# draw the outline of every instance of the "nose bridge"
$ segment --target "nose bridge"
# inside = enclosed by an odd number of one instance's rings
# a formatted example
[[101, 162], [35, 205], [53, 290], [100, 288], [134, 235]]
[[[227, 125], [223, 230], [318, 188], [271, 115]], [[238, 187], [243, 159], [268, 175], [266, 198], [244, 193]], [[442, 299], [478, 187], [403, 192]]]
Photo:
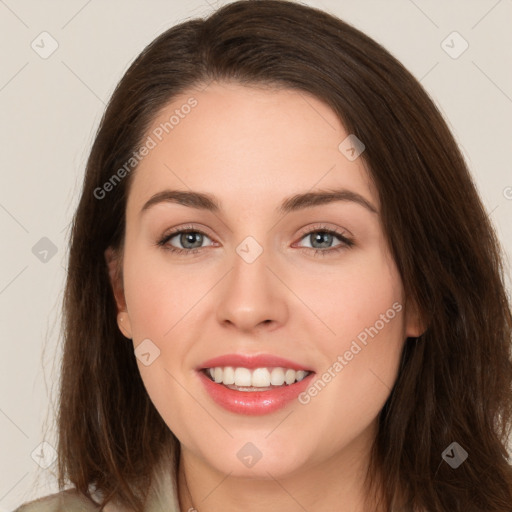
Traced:
[[286, 310], [284, 301], [283, 288], [268, 267], [272, 265], [272, 258], [269, 249], [263, 247], [263, 240], [261, 244], [254, 236], [246, 236], [235, 248], [232, 260], [232, 270], [229, 274], [223, 289], [218, 308], [219, 321], [234, 324], [245, 330], [249, 330], [263, 323], [283, 323]]

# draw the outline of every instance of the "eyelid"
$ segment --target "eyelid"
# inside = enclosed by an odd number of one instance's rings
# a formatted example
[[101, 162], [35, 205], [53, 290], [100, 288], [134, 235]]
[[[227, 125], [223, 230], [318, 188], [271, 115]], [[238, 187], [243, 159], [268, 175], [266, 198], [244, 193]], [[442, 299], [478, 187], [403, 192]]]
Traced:
[[[315, 225], [309, 226], [303, 230], [302, 229], [298, 239], [299, 243], [304, 238], [314, 233], [329, 233], [340, 240], [340, 244], [326, 249], [320, 249], [309, 247], [299, 246], [297, 249], [311, 253], [316, 257], [319, 256], [323, 257], [334, 256], [341, 252], [351, 248], [356, 245], [353, 235], [347, 230], [343, 228], [339, 228], [338, 226], [329, 226], [324, 223], [320, 223]], [[295, 245], [298, 242], [294, 242]]]
[[[331, 231], [343, 236], [348, 235], [349, 238], [353, 236], [346, 228], [339, 228], [336, 226], [329, 226], [324, 223], [317, 223], [303, 228], [298, 236], [299, 238], [316, 231]], [[199, 224], [186, 224], [188, 225], [179, 226], [175, 228], [172, 228], [164, 233], [161, 238], [166, 237], [186, 231], [198, 232], [212, 238], [214, 238], [206, 232], [207, 228]]]
[[170, 239], [185, 232], [199, 233], [211, 239], [213, 239], [206, 231], [208, 230], [200, 225], [187, 224], [189, 225], [178, 226], [164, 232], [164, 234], [160, 236], [155, 245], [177, 255], [186, 254], [194, 254], [205, 248], [205, 247], [190, 249], [183, 249], [178, 247], [170, 246], [168, 243]]
[[[326, 255], [336, 253], [337, 251], [349, 248], [355, 244], [352, 234], [348, 230], [334, 226], [330, 227], [324, 223], [318, 223], [306, 227], [302, 229], [295, 244], [307, 236], [317, 232], [326, 232], [334, 235], [340, 240], [340, 244], [331, 248], [323, 249], [318, 249], [310, 247], [297, 247], [301, 250], [313, 251], [316, 254]], [[198, 233], [211, 239], [216, 244], [214, 238], [207, 233], [207, 229], [199, 225], [190, 224], [186, 225], [180, 226], [171, 229], [162, 235], [155, 245], [161, 246], [165, 249], [178, 254], [185, 253], [190, 254], [194, 254], [207, 247], [202, 247], [191, 249], [182, 249], [171, 245], [170, 249], [167, 245], [170, 239], [180, 234], [188, 232]]]
[[207, 233], [208, 229], [200, 224], [185, 224], [187, 225], [178, 226], [165, 231], [161, 238], [166, 238], [171, 237], [177, 234], [181, 234], [183, 232], [197, 232], [207, 236], [212, 239], [213, 237]]
[[300, 231], [299, 238], [301, 238], [306, 235], [310, 234], [314, 232], [333, 232], [340, 236], [348, 238], [352, 238], [353, 236], [349, 231], [344, 228], [340, 228], [336, 226], [330, 226], [326, 223], [319, 223], [308, 226]]

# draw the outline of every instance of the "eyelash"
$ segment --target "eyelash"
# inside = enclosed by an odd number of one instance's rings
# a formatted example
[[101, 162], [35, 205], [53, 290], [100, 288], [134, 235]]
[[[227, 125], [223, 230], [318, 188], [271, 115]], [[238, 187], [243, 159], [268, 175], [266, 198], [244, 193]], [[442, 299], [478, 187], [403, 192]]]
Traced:
[[[314, 251], [314, 256], [319, 256], [324, 257], [330, 255], [336, 254], [355, 245], [353, 239], [348, 237], [344, 234], [336, 229], [328, 228], [324, 226], [315, 226], [314, 228], [300, 235], [300, 240], [314, 233], [324, 233], [334, 235], [343, 243], [333, 248], [324, 250], [306, 247], [302, 247], [298, 249], [309, 251]], [[198, 233], [207, 237], [210, 238], [207, 234], [193, 226], [184, 226], [165, 235], [156, 243], [156, 245], [177, 255], [186, 254], [197, 254], [203, 247], [192, 249], [181, 249], [167, 244], [167, 242], [175, 236], [186, 233]]]

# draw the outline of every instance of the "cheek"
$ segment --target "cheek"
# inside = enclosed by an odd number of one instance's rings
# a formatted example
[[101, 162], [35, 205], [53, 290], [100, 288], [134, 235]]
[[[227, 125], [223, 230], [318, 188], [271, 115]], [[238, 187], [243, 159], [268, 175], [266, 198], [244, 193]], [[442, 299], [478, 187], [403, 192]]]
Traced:
[[348, 328], [344, 330], [342, 347], [344, 358], [347, 364], [345, 370], [350, 366], [349, 376], [364, 388], [371, 388], [377, 387], [376, 392], [381, 391], [385, 394], [392, 388], [404, 340], [404, 312], [401, 282], [395, 267], [388, 259], [381, 259], [376, 265], [366, 267], [369, 271], [360, 278], [360, 285], [353, 297], [347, 314], [343, 315]]
[[332, 275], [328, 294], [316, 294], [317, 305], [323, 307], [321, 316], [332, 332], [318, 338], [317, 349], [323, 353], [324, 365], [316, 379], [303, 396], [302, 403], [311, 409], [311, 413], [328, 423], [338, 417], [350, 418], [354, 425], [363, 425], [372, 420], [383, 406], [395, 382], [402, 348], [405, 339], [403, 297], [400, 277], [392, 260], [379, 251], [360, 258], [341, 272]]
[[[176, 417], [175, 411], [180, 409], [191, 398], [178, 383], [184, 381], [180, 370], [188, 349], [184, 341], [192, 306], [198, 300], [195, 288], [198, 284], [183, 267], [166, 265], [164, 258], [156, 257], [153, 249], [142, 251], [133, 246], [124, 262], [124, 280], [125, 294], [132, 331], [134, 350], [138, 354], [137, 363], [140, 374], [151, 400], [161, 416], [166, 419]], [[142, 356], [145, 351], [151, 355], [146, 365]], [[152, 343], [147, 343], [148, 338]]]
[[191, 274], [191, 267], [167, 264], [164, 257], [160, 258], [150, 257], [133, 249], [130, 258], [126, 259], [124, 269], [124, 279], [125, 293], [132, 329], [134, 342], [146, 338], [153, 338], [164, 341], [172, 335], [174, 326], [183, 321], [188, 319], [188, 315], [193, 314], [194, 306], [198, 301], [208, 290], [207, 283], [200, 275]]
[[323, 346], [319, 347], [323, 352], [331, 354], [348, 349], [350, 342], [358, 337], [362, 341], [369, 336], [368, 329], [382, 331], [382, 337], [393, 338], [400, 338], [403, 327], [403, 318], [398, 313], [402, 310], [403, 292], [400, 277], [393, 261], [388, 254], [376, 245], [374, 250], [351, 255], [341, 262], [338, 268], [330, 268], [328, 272], [319, 271], [311, 274], [305, 279], [301, 278], [302, 283], [300, 286], [305, 300], [327, 328], [319, 339]]

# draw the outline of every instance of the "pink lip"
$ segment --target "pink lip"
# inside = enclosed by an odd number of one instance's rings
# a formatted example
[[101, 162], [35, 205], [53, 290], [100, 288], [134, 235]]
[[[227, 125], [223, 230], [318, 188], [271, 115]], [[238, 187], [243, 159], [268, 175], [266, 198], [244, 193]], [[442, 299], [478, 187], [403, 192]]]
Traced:
[[197, 369], [198, 370], [208, 368], [232, 366], [233, 367], [242, 367], [250, 369], [269, 367], [280, 367], [298, 370], [312, 371], [312, 370], [296, 362], [272, 355], [268, 354], [253, 355], [231, 354], [228, 354], [204, 361]]
[[[283, 408], [294, 399], [309, 386], [315, 373], [311, 373], [302, 380], [290, 385], [285, 385], [266, 391], [245, 392], [230, 389], [223, 385], [216, 383], [206, 376], [204, 371], [198, 370], [197, 373], [207, 392], [213, 400], [216, 403], [227, 410], [238, 414], [253, 415], [259, 415], [268, 414]], [[214, 360], [216, 366], [230, 366], [227, 364], [219, 364]], [[257, 365], [253, 367], [271, 366], [268, 363], [261, 366]], [[288, 363], [282, 366], [289, 367]], [[210, 365], [211, 361], [206, 362]], [[244, 363], [245, 368], [247, 363]]]
[[[271, 413], [284, 407], [290, 402], [297, 398], [299, 394], [308, 387], [315, 372], [309, 368], [294, 361], [268, 354], [251, 355], [237, 354], [227, 354], [204, 361], [196, 369], [201, 381], [210, 397], [219, 405], [232, 412], [249, 415], [261, 415]], [[285, 385], [264, 391], [247, 392], [234, 390], [213, 381], [202, 371], [207, 368], [224, 367], [228, 366], [235, 367], [242, 367], [250, 369], [269, 367], [278, 367], [309, 371], [312, 373], [301, 381], [290, 385]]]

